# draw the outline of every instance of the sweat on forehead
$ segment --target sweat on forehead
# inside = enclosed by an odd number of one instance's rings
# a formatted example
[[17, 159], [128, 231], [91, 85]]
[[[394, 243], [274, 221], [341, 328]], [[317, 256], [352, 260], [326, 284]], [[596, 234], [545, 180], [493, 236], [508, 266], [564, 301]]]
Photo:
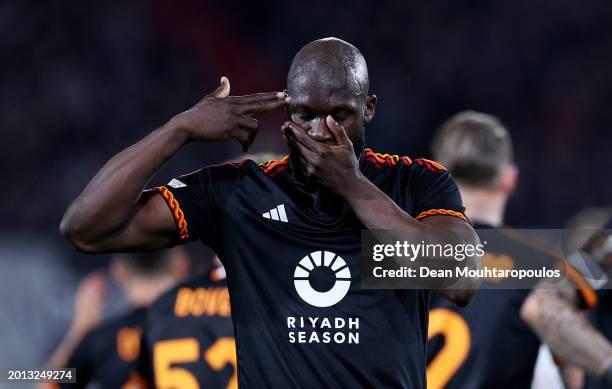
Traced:
[[324, 87], [332, 92], [347, 92], [353, 95], [366, 97], [369, 89], [369, 80], [366, 62], [363, 56], [355, 46], [336, 38], [324, 38], [310, 43], [300, 49], [293, 59], [287, 78], [287, 89], [292, 95], [310, 87]]

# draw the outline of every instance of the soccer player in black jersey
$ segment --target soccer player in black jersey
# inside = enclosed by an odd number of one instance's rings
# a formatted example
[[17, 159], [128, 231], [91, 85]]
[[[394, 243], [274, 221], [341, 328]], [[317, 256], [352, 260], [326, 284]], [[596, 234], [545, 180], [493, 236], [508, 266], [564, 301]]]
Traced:
[[183, 257], [182, 250], [175, 249], [172, 253], [122, 254], [115, 257], [111, 266], [111, 271], [120, 284], [129, 302], [135, 308], [127, 313], [111, 319], [86, 332], [82, 328], [84, 323], [95, 323], [95, 316], [101, 316], [103, 297], [98, 272], [84, 280], [76, 297], [74, 322], [70, 330], [49, 361], [48, 367], [58, 368], [63, 367], [76, 368], [76, 384], [62, 384], [61, 387], [74, 388], [84, 388], [93, 383], [103, 388], [142, 388], [140, 385], [124, 386], [129, 382], [138, 383], [131, 378], [140, 349], [142, 326], [145, 319], [146, 307], [175, 283], [174, 264], [178, 264]]
[[[425, 387], [425, 353], [429, 290], [365, 290], [360, 288], [360, 243], [362, 230], [392, 229], [400, 238], [428, 232], [449, 244], [477, 244], [477, 236], [465, 218], [459, 192], [449, 174], [435, 162], [364, 151], [364, 128], [374, 116], [376, 96], [370, 95], [366, 61], [355, 47], [334, 37], [313, 41], [295, 55], [287, 79], [287, 91], [234, 97], [229, 96], [229, 81], [223, 77], [220, 88], [110, 160], [66, 211], [60, 227], [63, 235], [78, 249], [87, 252], [154, 249], [198, 239], [215, 249], [226, 269], [237, 348], [239, 386], [248, 387]], [[157, 190], [143, 190], [155, 172], [187, 142], [207, 142], [235, 138], [247, 149], [253, 141], [259, 124], [253, 116], [260, 112], [285, 106], [289, 118], [281, 130], [290, 150], [288, 157], [261, 167], [250, 160], [206, 168], [175, 179]], [[444, 288], [436, 291], [460, 305], [466, 305], [481, 281], [474, 277], [458, 281], [454, 289]], [[480, 259], [473, 256], [456, 265], [469, 269], [478, 268]], [[420, 262], [426, 265], [435, 259], [423, 257]]]
[[[530, 388], [540, 343], [536, 335], [521, 319], [520, 307], [530, 292], [526, 285], [518, 290], [511, 279], [484, 278], [483, 287], [468, 307], [460, 309], [449, 305], [444, 299], [432, 298], [430, 315], [427, 376], [429, 388], [483, 389], [488, 388]], [[498, 119], [490, 115], [472, 111], [465, 111], [457, 114], [444, 123], [437, 132], [432, 143], [433, 156], [450, 170], [459, 186], [468, 216], [476, 228], [485, 229], [500, 228], [497, 232], [482, 231], [481, 240], [487, 242], [483, 263], [485, 267], [501, 269], [537, 269], [542, 267], [555, 268], [559, 257], [543, 250], [519, 233], [510, 229], [502, 229], [506, 202], [516, 186], [518, 172], [513, 160], [513, 148], [509, 133]]]
[[138, 363], [138, 378], [143, 380], [152, 388], [183, 388], [187, 389], [208, 388], [237, 388], [237, 365], [229, 298], [223, 266], [215, 267], [178, 285], [163, 295], [149, 308], [143, 326], [142, 347]]

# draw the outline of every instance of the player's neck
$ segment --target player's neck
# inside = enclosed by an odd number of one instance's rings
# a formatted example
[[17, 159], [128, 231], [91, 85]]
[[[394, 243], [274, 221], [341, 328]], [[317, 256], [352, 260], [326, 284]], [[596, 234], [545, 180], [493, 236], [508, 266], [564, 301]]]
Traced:
[[161, 276], [157, 278], [135, 279], [130, 282], [128, 287], [124, 288], [127, 298], [134, 307], [145, 307], [149, 305], [167, 290], [173, 286], [175, 282], [173, 278], [169, 276]]
[[503, 218], [507, 201], [507, 196], [499, 191], [477, 188], [468, 187], [459, 185], [464, 207], [466, 208], [466, 215], [473, 223], [486, 224], [495, 227], [500, 227], [503, 223]]
[[318, 192], [320, 190], [318, 188], [308, 181], [302, 172], [301, 166], [301, 162], [297, 159], [293, 153], [289, 153], [289, 158], [288, 162], [290, 175], [292, 179], [294, 185], [296, 185], [303, 191], [310, 193]]

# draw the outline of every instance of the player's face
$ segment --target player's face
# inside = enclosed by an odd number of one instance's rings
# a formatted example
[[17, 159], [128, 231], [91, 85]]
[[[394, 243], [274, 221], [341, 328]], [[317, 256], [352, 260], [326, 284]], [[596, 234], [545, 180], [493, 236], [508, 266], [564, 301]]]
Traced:
[[359, 95], [345, 87], [336, 87], [317, 82], [305, 82], [289, 91], [292, 100], [287, 109], [289, 119], [304, 129], [314, 139], [321, 142], [334, 143], [334, 138], [326, 123], [326, 117], [330, 115], [343, 126], [352, 142], [357, 155], [360, 155], [364, 147], [364, 132], [365, 126], [372, 116], [376, 97]]

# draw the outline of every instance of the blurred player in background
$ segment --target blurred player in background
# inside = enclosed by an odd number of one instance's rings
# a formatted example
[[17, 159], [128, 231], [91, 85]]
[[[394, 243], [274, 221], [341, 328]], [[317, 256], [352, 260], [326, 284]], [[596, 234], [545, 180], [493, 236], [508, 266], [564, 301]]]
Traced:
[[110, 267], [111, 274], [116, 279], [130, 304], [134, 309], [127, 313], [100, 324], [104, 302], [105, 277], [100, 270], [89, 275], [81, 282], [75, 298], [74, 320], [67, 334], [51, 357], [47, 366], [51, 368], [69, 367], [76, 368], [76, 384], [61, 384], [70, 388], [82, 388], [93, 382], [104, 388], [121, 388], [129, 379], [141, 347], [141, 333], [147, 307], [164, 292], [185, 276], [184, 272], [187, 256], [183, 249], [174, 249], [170, 251], [162, 251], [139, 254], [120, 254], [113, 257]]
[[[520, 319], [519, 310], [529, 291], [524, 289], [508, 289], [511, 281], [498, 278], [485, 278], [483, 288], [494, 287], [498, 289], [480, 290], [468, 307], [458, 309], [433, 296], [430, 314], [427, 376], [429, 388], [485, 389], [492, 388], [526, 388], [530, 387], [540, 343], [533, 331]], [[517, 184], [518, 172], [513, 159], [513, 146], [509, 132], [496, 117], [479, 112], [467, 111], [457, 114], [444, 123], [435, 135], [432, 145], [433, 157], [447, 167], [457, 182], [466, 208], [466, 213], [476, 228], [485, 229], [502, 228], [506, 204]], [[556, 258], [533, 247], [509, 229], [489, 234], [482, 265], [491, 268], [505, 269], [514, 268], [536, 268], [557, 263]]]
[[[524, 303], [521, 312], [524, 319], [551, 349], [562, 368], [562, 377], [567, 388], [575, 389], [584, 388], [589, 389], [612, 388], [612, 346], [610, 342], [612, 338], [612, 296], [609, 275], [612, 268], [612, 230], [611, 213], [609, 209], [591, 209], [580, 212], [568, 226], [575, 229], [572, 233], [569, 250], [572, 254], [569, 258], [570, 263], [584, 275], [589, 287], [596, 291], [585, 295], [568, 285], [561, 288], [547, 280], [543, 280]], [[588, 319], [585, 313], [585, 309], [590, 309]], [[582, 368], [589, 374], [585, 378]]]
[[237, 388], [237, 370], [236, 353], [229, 298], [225, 277], [225, 271], [218, 261], [216, 265], [204, 273], [182, 283], [160, 297], [148, 310], [143, 327], [142, 347], [137, 366], [137, 373], [132, 379], [133, 383], [146, 382], [148, 387], [161, 389], [178, 388], [192, 389], [205, 388]]

